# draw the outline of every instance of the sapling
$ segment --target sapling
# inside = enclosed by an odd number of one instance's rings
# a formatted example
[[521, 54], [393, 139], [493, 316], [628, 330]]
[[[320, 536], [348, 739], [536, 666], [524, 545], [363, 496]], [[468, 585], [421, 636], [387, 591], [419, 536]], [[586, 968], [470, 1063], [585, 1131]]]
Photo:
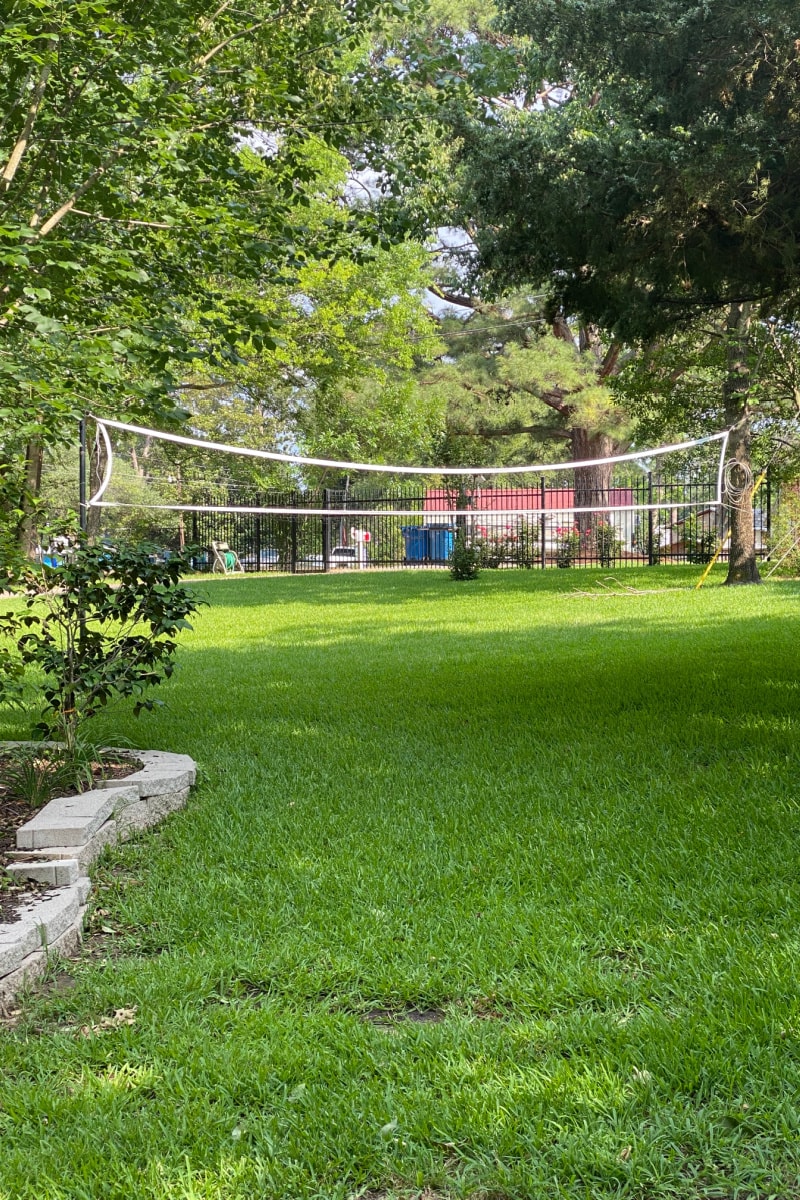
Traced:
[[20, 663], [41, 673], [44, 705], [36, 730], [47, 739], [62, 741], [67, 760], [76, 757], [81, 726], [111, 700], [135, 696], [134, 716], [158, 703], [147, 692], [172, 675], [179, 633], [192, 628], [188, 619], [200, 601], [181, 582], [181, 574], [188, 562], [178, 554], [165, 561], [146, 545], [109, 547], [88, 545], [77, 539], [58, 565], [38, 570], [29, 565], [19, 575], [16, 588], [24, 598], [24, 607], [0, 614], [0, 632], [14, 639]]

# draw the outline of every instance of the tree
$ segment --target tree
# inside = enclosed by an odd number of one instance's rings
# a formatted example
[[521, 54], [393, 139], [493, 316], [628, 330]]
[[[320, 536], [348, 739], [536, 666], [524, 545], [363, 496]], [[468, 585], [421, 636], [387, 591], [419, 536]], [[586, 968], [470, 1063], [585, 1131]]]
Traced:
[[2, 456], [0, 515], [30, 543], [31, 496], [38, 490], [43, 447], [65, 437], [65, 427], [85, 406], [118, 408], [122, 402], [162, 420], [176, 416], [170, 390], [195, 359], [218, 365], [236, 360], [242, 345], [269, 346], [273, 327], [249, 294], [229, 288], [232, 279], [258, 286], [292, 274], [310, 252], [335, 253], [342, 226], [317, 230], [312, 247], [304, 219], [317, 183], [317, 168], [304, 152], [311, 136], [333, 145], [378, 144], [388, 114], [397, 115], [407, 83], [382, 70], [362, 70], [359, 89], [350, 86], [351, 75], [368, 61], [371, 29], [394, 9], [390, 0], [319, 0], [311, 5], [281, 5], [275, 0], [258, 0], [242, 9], [225, 0], [155, 0], [146, 6], [120, 5], [107, 0], [8, 0], [0, 33], [0, 441]]
[[[498, 289], [547, 280], [562, 306], [632, 342], [648, 343], [709, 314], [724, 314], [728, 332], [728, 368], [723, 393], [725, 416], [730, 425], [734, 483], [741, 486], [749, 466], [750, 414], [744, 346], [754, 317], [790, 318], [800, 307], [797, 264], [800, 241], [800, 115], [795, 102], [800, 72], [793, 7], [774, 1], [757, 10], [739, 0], [701, 4], [693, 0], [640, 0], [624, 7], [601, 0], [503, 0], [506, 27], [523, 39], [519, 91], [539, 96], [548, 81], [560, 84], [556, 102], [507, 119], [464, 124], [465, 193], [476, 228], [485, 279]], [[749, 513], [734, 515], [729, 583], [758, 579], [752, 543], [748, 544]]]
[[[571, 325], [559, 314], [548, 320], [540, 302], [520, 294], [495, 305], [479, 304], [467, 322], [451, 319], [442, 326], [447, 353], [421, 376], [421, 387], [440, 391], [447, 404], [447, 456], [454, 461], [515, 463], [553, 457], [553, 444], [559, 447], [555, 454], [576, 461], [605, 458], [617, 452], [626, 437], [628, 422], [608, 385], [617, 367], [619, 347], [604, 343], [593, 327]], [[575, 506], [600, 509], [607, 500], [611, 481], [610, 464], [575, 469]], [[577, 522], [583, 531], [597, 526], [597, 514], [581, 513]]]
[[[428, 279], [427, 254], [422, 246], [406, 242], [386, 249], [378, 248], [363, 262], [359, 254], [328, 260], [312, 259], [298, 267], [293, 280], [265, 286], [250, 298], [267, 320], [281, 329], [273, 348], [241, 347], [239, 358], [216, 371], [197, 371], [179, 385], [180, 402], [189, 410], [187, 433], [243, 447], [293, 446], [308, 454], [364, 461], [426, 461], [441, 431], [442, 417], [439, 397], [414, 385], [412, 368], [441, 349], [436, 327], [422, 301], [421, 291]], [[138, 536], [170, 546], [182, 545], [185, 537], [180, 514], [146, 510], [148, 505], [195, 504], [209, 488], [297, 488], [298, 468], [257, 459], [209, 453], [155, 440], [114, 433], [116, 462], [110, 498], [127, 505], [124, 509], [89, 509], [89, 535], [105, 534], [114, 541]], [[49, 512], [64, 515], [76, 502], [77, 454], [56, 449], [46, 454], [41, 495]], [[316, 224], [349, 221], [347, 210], [333, 198], [322, 196], [314, 198], [306, 216], [311, 232]], [[325, 485], [327, 472], [305, 467], [300, 477], [310, 485]], [[95, 488], [104, 470], [104, 455], [90, 454]], [[346, 178], [341, 156], [331, 154], [340, 183]], [[354, 248], [360, 241], [350, 233]]]
[[[601, 1], [503, 0], [506, 25], [532, 41], [523, 74], [530, 88], [547, 78], [560, 82], [562, 100], [536, 118], [502, 130], [501, 175], [514, 168], [526, 194], [516, 212], [520, 219], [514, 257], [518, 269], [529, 270], [541, 261], [566, 273], [559, 287], [567, 308], [631, 336], [656, 332], [733, 303], [749, 302], [784, 315], [799, 304], [797, 235], [800, 222], [800, 116], [795, 103], [800, 72], [794, 6], [778, 0], [755, 9], [742, 1], [640, 0], [624, 7]], [[542, 204], [541, 222], [549, 235], [541, 248], [526, 234], [534, 200]], [[499, 264], [511, 232], [504, 228], [497, 246]], [[542, 153], [526, 165], [520, 159], [525, 148]], [[500, 195], [509, 182], [501, 177], [495, 194]]]
[[[710, 427], [719, 428], [739, 418], [741, 401], [735, 392], [730, 395], [731, 380], [740, 380], [752, 418], [749, 448], [758, 476], [769, 464], [773, 481], [797, 475], [797, 451], [792, 452], [791, 441], [797, 410], [800, 356], [794, 332], [774, 322], [759, 321], [746, 311], [735, 314], [733, 329], [725, 312], [712, 316], [653, 344], [646, 352], [630, 358], [612, 384], [619, 403], [630, 413], [639, 435], [647, 443], [702, 435]], [[731, 567], [746, 572], [756, 555], [749, 487], [741, 497], [739, 491], [728, 497], [734, 524], [741, 526], [741, 533], [732, 550], [740, 557]], [[749, 460], [746, 464], [746, 479], [751, 479]]]

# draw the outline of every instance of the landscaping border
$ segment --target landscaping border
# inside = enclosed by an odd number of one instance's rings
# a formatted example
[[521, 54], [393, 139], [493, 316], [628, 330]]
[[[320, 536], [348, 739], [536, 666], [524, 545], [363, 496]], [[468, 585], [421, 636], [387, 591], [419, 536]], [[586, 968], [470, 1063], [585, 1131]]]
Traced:
[[80, 944], [91, 883], [87, 870], [103, 849], [161, 821], [170, 813], [183, 807], [196, 777], [196, 763], [188, 756], [158, 750], [117, 751], [122, 755], [134, 755], [144, 766], [124, 779], [107, 780], [94, 789], [72, 797], [55, 798], [16, 831], [17, 850], [10, 853], [11, 863], [4, 869], [19, 882], [30, 881], [50, 886], [43, 892], [33, 892], [21, 899], [17, 920], [0, 925], [0, 1007], [12, 1000], [22, 986], [44, 973], [52, 954], [72, 955]]

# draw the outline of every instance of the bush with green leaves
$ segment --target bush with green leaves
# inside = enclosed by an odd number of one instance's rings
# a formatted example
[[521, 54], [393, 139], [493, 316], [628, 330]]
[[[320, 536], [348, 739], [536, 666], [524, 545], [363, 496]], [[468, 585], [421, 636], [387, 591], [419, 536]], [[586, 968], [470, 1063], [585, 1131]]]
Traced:
[[596, 553], [600, 566], [609, 567], [613, 564], [623, 546], [623, 542], [618, 536], [615, 528], [609, 521], [599, 521], [594, 529], [594, 537]]
[[487, 535], [473, 540], [473, 547], [476, 551], [478, 556], [477, 562], [481, 568], [498, 569], [506, 557], [506, 543], [504, 535], [496, 536]]
[[464, 529], [459, 529], [456, 536], [450, 558], [450, 572], [453, 579], [462, 581], [476, 579], [480, 570], [480, 563], [481, 551], [478, 545], [468, 544]]
[[571, 568], [581, 552], [582, 546], [582, 536], [577, 525], [556, 527], [556, 563], [559, 568]]
[[702, 519], [691, 513], [684, 521], [684, 543], [687, 562], [698, 564], [708, 564], [714, 556], [718, 541], [716, 529], [708, 527]]
[[0, 615], [0, 632], [14, 640], [19, 664], [40, 673], [45, 707], [35, 731], [63, 742], [68, 756], [76, 753], [81, 726], [111, 700], [135, 696], [134, 715], [158, 703], [146, 693], [173, 673], [179, 634], [191, 628], [188, 618], [197, 608], [199, 601], [181, 582], [181, 574], [189, 565], [183, 556], [175, 555], [165, 561], [148, 545], [108, 547], [86, 545], [77, 540], [58, 567], [37, 570], [29, 566], [21, 574], [16, 584], [25, 604]]

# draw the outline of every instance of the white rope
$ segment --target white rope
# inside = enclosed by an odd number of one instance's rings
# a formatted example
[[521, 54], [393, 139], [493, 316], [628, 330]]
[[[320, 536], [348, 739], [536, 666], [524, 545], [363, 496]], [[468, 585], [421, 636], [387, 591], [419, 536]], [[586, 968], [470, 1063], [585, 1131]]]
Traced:
[[[241, 447], [159, 431], [111, 419], [94, 417], [99, 425], [204, 450], [210, 450], [285, 463], [341, 469], [345, 471], [412, 475], [493, 476], [573, 470], [586, 467], [609, 465], [661, 456], [717, 441], [722, 441], [721, 456], [723, 460], [730, 431], [720, 432], [701, 438], [660, 447], [654, 450], [634, 451], [622, 455], [564, 463], [484, 467], [412, 466], [362, 463], [318, 458], [296, 454]], [[94, 504], [100, 495], [99, 491], [87, 503]]]
[[[724, 495], [729, 507], [749, 507], [754, 481], [752, 469], [748, 463], [741, 463], [734, 459], [728, 459], [724, 465]], [[733, 475], [737, 476], [736, 481]]]

